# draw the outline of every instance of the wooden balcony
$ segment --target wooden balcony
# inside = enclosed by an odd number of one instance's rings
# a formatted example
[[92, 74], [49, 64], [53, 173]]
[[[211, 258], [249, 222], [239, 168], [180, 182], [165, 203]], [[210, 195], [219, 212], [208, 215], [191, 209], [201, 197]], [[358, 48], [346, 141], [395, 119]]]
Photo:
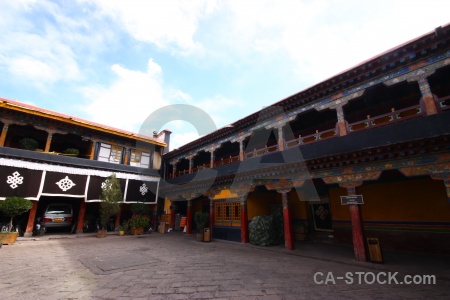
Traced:
[[[391, 109], [391, 112], [384, 114], [372, 117], [368, 114], [367, 119], [348, 124], [347, 129], [348, 134], [359, 131], [390, 125], [412, 119], [421, 117], [425, 115], [423, 110], [420, 105], [415, 105], [399, 110]], [[285, 149], [339, 137], [337, 130], [334, 128], [321, 131], [316, 130], [316, 133], [304, 136], [300, 135], [298, 138], [291, 140], [285, 142]], [[256, 157], [265, 155], [279, 151], [279, 145], [270, 145], [244, 152], [244, 159], [250, 159]], [[440, 98], [436, 99], [436, 103], [439, 111], [450, 110], [450, 96]], [[239, 156], [231, 156], [226, 158], [222, 158], [214, 162], [214, 167], [230, 164], [240, 161]], [[197, 166], [192, 169], [192, 173], [210, 167], [209, 163], [202, 166]], [[177, 172], [175, 177], [184, 175], [189, 173], [188, 170], [182, 170]]]

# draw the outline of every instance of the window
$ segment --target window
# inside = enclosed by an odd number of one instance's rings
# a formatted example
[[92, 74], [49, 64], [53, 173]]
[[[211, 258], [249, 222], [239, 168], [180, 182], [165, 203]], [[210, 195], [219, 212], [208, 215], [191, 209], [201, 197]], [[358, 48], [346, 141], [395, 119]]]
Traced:
[[135, 166], [147, 168], [150, 166], [150, 153], [148, 152], [143, 152], [136, 150], [131, 150], [130, 159], [130, 165]]
[[234, 201], [227, 199], [228, 200], [217, 202], [215, 204], [215, 226], [240, 226], [241, 221], [240, 202]]
[[118, 164], [122, 162], [122, 156], [123, 148], [118, 146], [102, 143], [100, 143], [100, 147], [98, 155], [98, 160], [101, 161], [116, 163]]

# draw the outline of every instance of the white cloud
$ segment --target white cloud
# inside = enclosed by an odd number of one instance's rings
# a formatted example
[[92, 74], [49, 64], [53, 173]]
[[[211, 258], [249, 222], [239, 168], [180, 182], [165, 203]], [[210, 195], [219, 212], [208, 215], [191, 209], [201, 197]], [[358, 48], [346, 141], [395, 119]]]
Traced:
[[138, 132], [140, 126], [143, 122], [152, 112], [161, 107], [170, 104], [164, 97], [164, 90], [161, 79], [161, 67], [150, 58], [146, 72], [131, 70], [119, 65], [113, 65], [111, 69], [118, 77], [108, 86], [89, 86], [81, 90], [88, 103], [81, 108], [90, 116], [89, 119], [99, 123], [136, 132]]
[[228, 124], [232, 122], [236, 121], [236, 111], [241, 111], [245, 106], [244, 102], [237, 99], [231, 99], [226, 97], [222, 95], [216, 95], [210, 98], [206, 98], [199, 101], [191, 101], [189, 104], [193, 105], [205, 111], [212, 119], [218, 128]]
[[168, 49], [180, 54], [188, 54], [202, 51], [202, 45], [194, 40], [194, 36], [197, 30], [199, 20], [202, 16], [210, 14], [215, 10], [215, 6], [214, 1], [199, 0], [195, 1], [155, 1], [133, 0], [126, 1], [114, 0], [103, 0], [99, 1], [92, 1], [92, 3], [98, 5], [102, 10], [104, 14], [109, 15], [120, 20], [126, 30], [137, 40], [154, 44], [163, 49]]
[[79, 82], [86, 78], [86, 70], [82, 71], [80, 65], [89, 64], [94, 61], [93, 56], [106, 48], [107, 42], [111, 40], [111, 30], [103, 23], [96, 22], [95, 17], [89, 14], [78, 15], [77, 7], [66, 6], [52, 1], [40, 0], [42, 1], [1, 1], [0, 6], [0, 36], [2, 41], [0, 45], [0, 70], [7, 70], [13, 77], [13, 82], [22, 84], [33, 85], [42, 91], [46, 91], [48, 87], [59, 82]]
[[332, 76], [386, 50], [432, 30], [436, 27], [448, 23], [449, 1], [434, 1], [433, 5], [425, 6], [419, 1], [388, 1], [362, 2], [358, 0], [336, 1], [303, 1], [287, 0], [273, 1], [269, 0], [239, 1], [227, 1], [227, 7], [222, 7], [224, 11], [228, 11], [227, 21], [215, 35], [222, 45], [236, 54], [250, 58], [256, 54], [263, 55], [257, 59], [270, 59], [269, 55], [283, 57], [285, 63], [293, 62], [292, 67], [301, 82], [313, 84]]

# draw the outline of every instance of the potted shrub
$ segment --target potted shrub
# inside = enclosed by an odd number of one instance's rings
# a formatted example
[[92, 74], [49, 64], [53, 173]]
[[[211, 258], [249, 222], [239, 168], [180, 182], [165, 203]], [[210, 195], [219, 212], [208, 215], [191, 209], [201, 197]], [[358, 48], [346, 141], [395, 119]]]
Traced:
[[119, 232], [119, 236], [124, 236], [125, 234], [126, 228], [124, 227], [126, 227], [124, 223], [123, 225], [119, 225], [119, 229], [118, 227]]
[[132, 216], [132, 218], [128, 221], [128, 225], [130, 229], [130, 233], [133, 235], [137, 235], [142, 234], [144, 233], [144, 229], [149, 223], [149, 219], [146, 215], [136, 214]]
[[75, 148], [68, 148], [64, 150], [63, 153], [64, 154], [68, 156], [78, 156], [79, 154], [79, 150]]
[[138, 214], [143, 214], [143, 215], [151, 213], [150, 212], [150, 208], [149, 204], [141, 203], [135, 203], [131, 205], [130, 210], [133, 215]]
[[30, 210], [33, 205], [32, 202], [21, 197], [7, 197], [4, 201], [0, 201], [0, 212], [10, 217], [10, 223], [9, 227], [10, 231], [8, 232], [2, 232], [0, 236], [0, 240], [3, 238], [2, 244], [13, 244], [17, 238], [19, 232], [13, 232], [13, 218]]
[[20, 140], [19, 139], [19, 144], [22, 149], [34, 151], [37, 147], [38, 149], [38, 142], [35, 140], [31, 138], [24, 138]]
[[209, 219], [209, 215], [210, 214], [198, 211], [196, 211], [194, 217], [194, 221], [195, 221], [198, 232], [196, 236], [197, 241], [202, 241], [204, 240], [203, 236], [203, 232], [206, 225]]
[[105, 182], [107, 183], [105, 188], [102, 191], [100, 207], [100, 228], [97, 232], [97, 237], [106, 237], [107, 230], [107, 226], [108, 222], [112, 216], [118, 213], [120, 209], [120, 201], [124, 198], [120, 188], [120, 182], [113, 172], [113, 174], [109, 176]]

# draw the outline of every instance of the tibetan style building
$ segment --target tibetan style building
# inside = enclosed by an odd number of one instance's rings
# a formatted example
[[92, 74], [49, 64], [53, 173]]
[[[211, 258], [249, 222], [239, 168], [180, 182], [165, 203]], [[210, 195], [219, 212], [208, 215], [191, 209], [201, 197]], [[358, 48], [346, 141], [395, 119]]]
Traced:
[[0, 128], [2, 129], [0, 137], [0, 201], [7, 197], [20, 196], [33, 201], [33, 206], [29, 213], [24, 236], [31, 236], [35, 217], [42, 214], [47, 204], [57, 202], [69, 203], [73, 205], [77, 233], [82, 231], [86, 213], [97, 214], [103, 183], [108, 176], [115, 173], [121, 184], [123, 196], [122, 212], [116, 218], [116, 226], [129, 213], [130, 203], [143, 202], [148, 203], [153, 209], [153, 226], [156, 226], [156, 207], [160, 177], [158, 172], [161, 166], [162, 155], [169, 142], [170, 131], [165, 130], [151, 137], [136, 134], [117, 129], [10, 100], [0, 98]]
[[175, 230], [179, 228], [179, 216], [187, 216], [187, 234], [194, 230], [193, 216], [196, 211], [210, 212], [209, 225], [213, 238], [244, 242], [249, 242], [249, 224], [254, 217], [270, 214], [271, 205], [278, 204], [283, 208], [285, 247], [292, 250], [295, 246], [295, 241], [324, 236], [338, 242], [353, 244], [355, 260], [367, 261], [367, 238], [377, 238], [382, 249], [390, 249], [450, 254], [450, 25], [445, 25], [393, 49], [387, 51], [333, 77], [275, 103], [270, 107], [243, 118], [164, 155], [163, 159], [164, 179], [159, 191], [166, 196], [166, 216]]

